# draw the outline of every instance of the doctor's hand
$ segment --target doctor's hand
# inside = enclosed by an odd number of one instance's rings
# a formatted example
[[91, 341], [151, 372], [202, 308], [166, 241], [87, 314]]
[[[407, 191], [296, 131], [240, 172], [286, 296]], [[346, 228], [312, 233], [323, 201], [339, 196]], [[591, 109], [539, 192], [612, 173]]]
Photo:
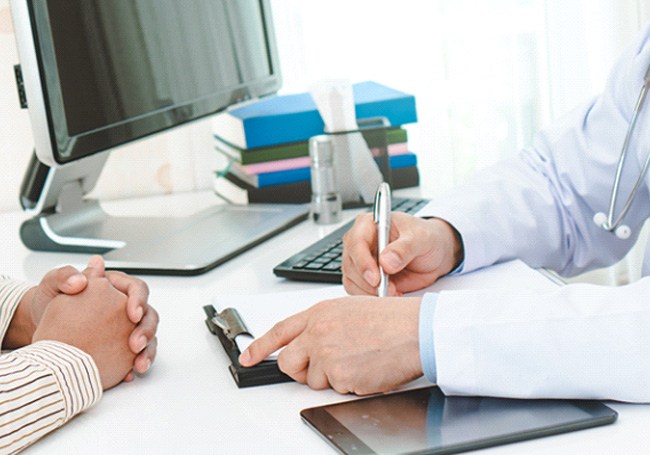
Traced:
[[[440, 277], [448, 273], [458, 266], [463, 261], [463, 250], [461, 237], [452, 226], [443, 220], [435, 218], [424, 219], [397, 212], [393, 212], [391, 218], [390, 242], [380, 255], [379, 260], [385, 272], [390, 276], [388, 293], [393, 296], [421, 289], [432, 284]], [[376, 295], [380, 279], [377, 257], [377, 228], [370, 213], [365, 213], [358, 216], [353, 226], [343, 237], [343, 259], [342, 263], [343, 283], [347, 292], [351, 294], [361, 294]]]
[[300, 383], [307, 384], [314, 389], [332, 388], [341, 393], [352, 393], [360, 395], [389, 391], [422, 375], [422, 370], [419, 351], [418, 326], [420, 298], [389, 297], [380, 299], [366, 296], [353, 296], [321, 302], [306, 310], [277, 323], [270, 331], [252, 343], [239, 359], [242, 366], [249, 367], [258, 363], [280, 348], [285, 347], [278, 355], [278, 364], [281, 371]]

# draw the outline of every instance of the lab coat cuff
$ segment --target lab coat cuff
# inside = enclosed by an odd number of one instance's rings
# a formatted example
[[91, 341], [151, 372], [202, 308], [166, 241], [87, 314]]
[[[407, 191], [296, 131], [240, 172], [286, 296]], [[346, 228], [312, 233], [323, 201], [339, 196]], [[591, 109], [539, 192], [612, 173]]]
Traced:
[[435, 310], [438, 297], [438, 293], [426, 293], [423, 297], [421, 301], [419, 319], [419, 340], [420, 354], [423, 373], [428, 380], [435, 384], [437, 378], [437, 374], [433, 330]]
[[446, 275], [448, 276], [450, 276], [457, 275], [463, 273], [465, 261], [461, 261], [459, 265], [450, 272]]

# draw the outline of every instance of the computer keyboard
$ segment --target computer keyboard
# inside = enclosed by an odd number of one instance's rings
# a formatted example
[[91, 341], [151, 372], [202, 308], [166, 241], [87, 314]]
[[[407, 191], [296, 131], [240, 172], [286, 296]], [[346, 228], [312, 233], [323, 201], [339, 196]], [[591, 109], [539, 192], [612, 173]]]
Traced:
[[[343, 246], [342, 237], [350, 228], [355, 220], [351, 221], [284, 261], [273, 269], [275, 275], [293, 280], [336, 283], [342, 283], [341, 263]], [[413, 214], [428, 203], [428, 199], [410, 198], [400, 198], [394, 197], [392, 207], [393, 211], [398, 211]]]

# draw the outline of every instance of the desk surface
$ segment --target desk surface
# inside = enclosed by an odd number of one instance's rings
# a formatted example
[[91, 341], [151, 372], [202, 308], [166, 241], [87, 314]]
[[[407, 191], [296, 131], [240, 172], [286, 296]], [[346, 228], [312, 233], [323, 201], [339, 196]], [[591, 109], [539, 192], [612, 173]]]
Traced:
[[[294, 382], [239, 390], [227, 370], [228, 360], [218, 342], [206, 329], [202, 308], [213, 296], [221, 294], [274, 292], [306, 289], [323, 285], [287, 281], [273, 276], [272, 267], [338, 226], [321, 227], [307, 221], [206, 274], [196, 277], [144, 277], [151, 289], [151, 303], [160, 313], [158, 357], [148, 375], [108, 391], [97, 405], [28, 449], [27, 453], [113, 453], [128, 454], [157, 453], [231, 453], [332, 454], [333, 450], [300, 420], [299, 411], [304, 408], [352, 398], [332, 391], [315, 391]], [[650, 406], [607, 403], [619, 412], [619, 419], [614, 425], [488, 449], [480, 453], [518, 454], [523, 453], [639, 453], [648, 451], [643, 435], [650, 421]], [[36, 282], [50, 269], [65, 263], [82, 265], [88, 257], [83, 255], [30, 252], [19, 241], [18, 228], [25, 215], [21, 213], [0, 214], [1, 273]], [[203, 195], [179, 195], [172, 198], [155, 198], [147, 202], [147, 211], [169, 215], [171, 206], [179, 216], [212, 202], [211, 196]], [[142, 213], [142, 204], [135, 202], [114, 204], [107, 207], [113, 213]], [[427, 381], [421, 379], [408, 386], [427, 385]], [[346, 213], [348, 219], [355, 213]]]

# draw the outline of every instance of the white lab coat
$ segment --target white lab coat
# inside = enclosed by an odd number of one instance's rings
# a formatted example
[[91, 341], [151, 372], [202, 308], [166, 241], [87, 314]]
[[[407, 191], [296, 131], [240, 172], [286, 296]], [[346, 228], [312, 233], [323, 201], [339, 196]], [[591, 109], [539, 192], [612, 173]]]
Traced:
[[[650, 180], [647, 176], [624, 223], [633, 229], [632, 239], [622, 240], [594, 225], [593, 216], [598, 211], [607, 212], [615, 170], [621, 147], [650, 59], [650, 28], [646, 28], [636, 43], [628, 49], [614, 67], [603, 94], [557, 121], [535, 138], [533, 146], [511, 159], [482, 172], [469, 183], [436, 200], [427, 213], [447, 220], [462, 234], [465, 250], [464, 272], [517, 257], [534, 267], [549, 267], [567, 276], [614, 263], [632, 247], [643, 223], [650, 215]], [[445, 393], [518, 397], [561, 397], [610, 399], [650, 403], [650, 276], [631, 285], [619, 287], [568, 285], [548, 294], [514, 291], [442, 292], [438, 300], [433, 324], [438, 384]], [[647, 99], [630, 146], [630, 154], [623, 173], [618, 211], [629, 193], [650, 150], [650, 99]], [[650, 275], [650, 254], [646, 251], [643, 274]]]

